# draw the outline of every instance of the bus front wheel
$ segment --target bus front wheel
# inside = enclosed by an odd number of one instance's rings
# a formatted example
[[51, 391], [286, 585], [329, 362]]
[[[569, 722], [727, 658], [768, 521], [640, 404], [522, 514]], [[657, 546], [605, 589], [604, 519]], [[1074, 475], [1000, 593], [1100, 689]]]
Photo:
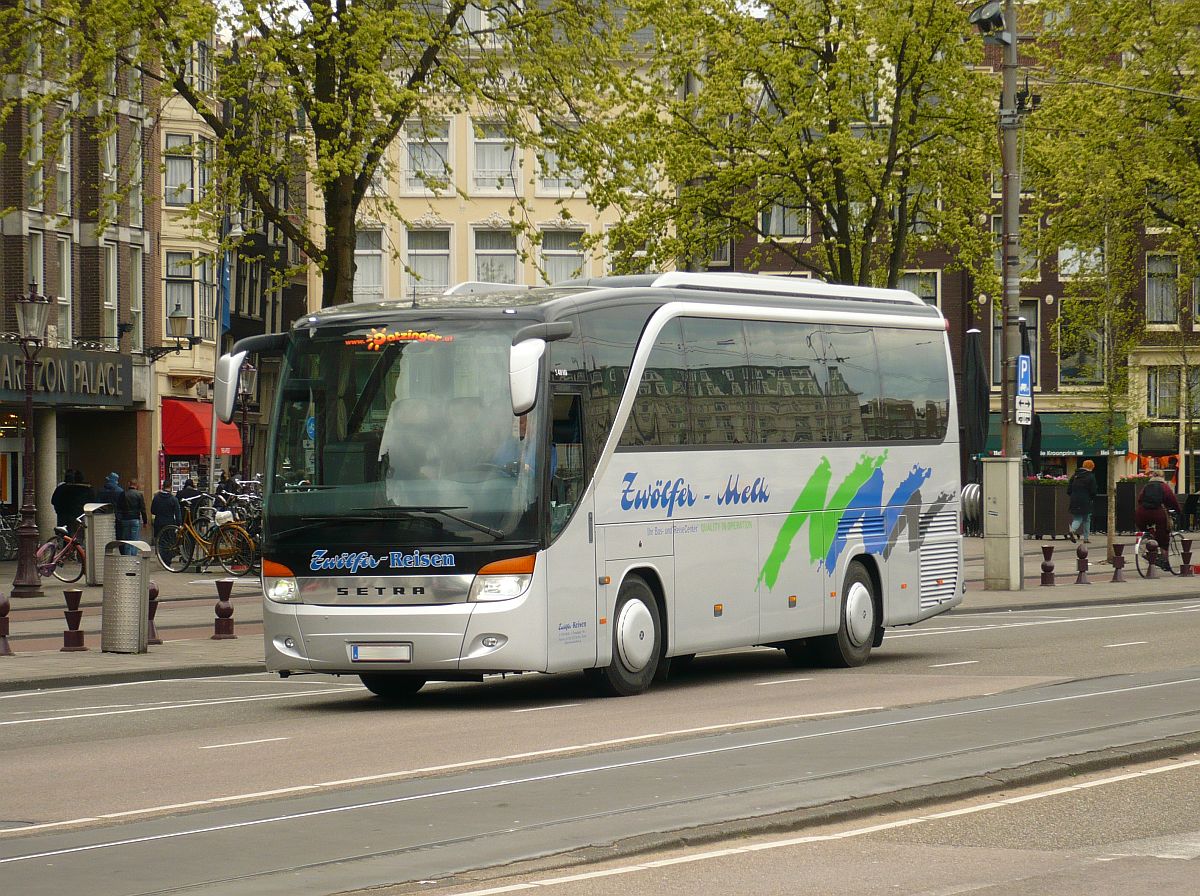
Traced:
[[609, 696], [631, 696], [645, 691], [653, 681], [660, 659], [662, 644], [661, 622], [657, 603], [651, 590], [640, 577], [632, 576], [622, 582], [612, 620], [612, 658], [610, 664], [599, 672], [598, 680], [602, 691]]
[[874, 582], [862, 563], [852, 562], [848, 568], [839, 605], [839, 624], [837, 633], [813, 639], [812, 644], [816, 658], [826, 666], [844, 668], [862, 666], [868, 660], [876, 635], [876, 629], [879, 623]]
[[426, 684], [426, 679], [404, 675], [399, 675], [383, 673], [359, 674], [362, 684], [373, 694], [386, 700], [394, 701], [401, 700], [414, 695]]

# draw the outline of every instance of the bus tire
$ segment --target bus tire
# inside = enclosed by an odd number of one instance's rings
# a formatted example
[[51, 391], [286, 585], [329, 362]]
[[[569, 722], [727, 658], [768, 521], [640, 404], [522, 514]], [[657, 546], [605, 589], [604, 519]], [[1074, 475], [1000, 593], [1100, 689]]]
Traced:
[[651, 590], [639, 576], [630, 576], [622, 582], [612, 620], [612, 658], [610, 664], [601, 670], [598, 680], [602, 693], [609, 696], [631, 696], [645, 691], [653, 681], [658, 667], [662, 650], [662, 627], [657, 603]]
[[814, 652], [810, 643], [809, 639], [795, 639], [784, 643], [780, 646], [786, 656], [788, 661], [793, 667], [802, 668], [811, 667], [814, 663]]
[[825, 666], [840, 668], [856, 667], [865, 664], [871, 652], [879, 622], [874, 582], [866, 569], [861, 563], [853, 562], [848, 567], [839, 605], [839, 623], [837, 633], [812, 640], [816, 658]]
[[364, 673], [359, 675], [361, 682], [371, 693], [383, 699], [391, 701], [399, 701], [415, 695], [426, 683], [426, 679], [407, 675], [380, 673]]

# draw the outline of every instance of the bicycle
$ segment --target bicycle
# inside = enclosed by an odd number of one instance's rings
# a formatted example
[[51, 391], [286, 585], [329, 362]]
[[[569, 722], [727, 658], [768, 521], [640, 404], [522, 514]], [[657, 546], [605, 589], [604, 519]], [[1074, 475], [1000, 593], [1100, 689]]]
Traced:
[[80, 515], [76, 521], [77, 525], [73, 534], [64, 526], [55, 526], [56, 538], [47, 541], [38, 547], [35, 556], [35, 562], [39, 575], [43, 577], [52, 575], [63, 583], [73, 583], [83, 576], [86, 566], [86, 553], [82, 543], [84, 529], [84, 515]]
[[[253, 569], [253, 542], [243, 528], [236, 522], [218, 523], [199, 510], [193, 515], [191, 504], [208, 496], [199, 495], [192, 498], [182, 499], [185, 506], [184, 524], [180, 525], [168, 525], [161, 530], [155, 539], [155, 551], [162, 566], [171, 572], [184, 572], [195, 562], [200, 569], [207, 569], [215, 560], [230, 576], [244, 576]], [[204, 527], [198, 529], [197, 523]]]
[[[1182, 573], [1182, 566], [1178, 559], [1182, 557], [1183, 550], [1182, 543], [1183, 537], [1177, 514], [1172, 510], [1169, 514], [1172, 524], [1165, 555], [1162, 546], [1158, 546], [1157, 552], [1159, 560], [1158, 568], [1177, 576]], [[1147, 542], [1154, 539], [1154, 533], [1149, 531], [1136, 532], [1136, 539], [1134, 548], [1135, 562], [1138, 574], [1143, 578], [1149, 575], [1150, 560]], [[1175, 566], [1164, 565], [1171, 556], [1177, 557]]]
[[5, 514], [0, 516], [0, 560], [9, 561], [16, 559], [18, 550], [18, 543], [17, 531], [19, 523], [18, 518]]

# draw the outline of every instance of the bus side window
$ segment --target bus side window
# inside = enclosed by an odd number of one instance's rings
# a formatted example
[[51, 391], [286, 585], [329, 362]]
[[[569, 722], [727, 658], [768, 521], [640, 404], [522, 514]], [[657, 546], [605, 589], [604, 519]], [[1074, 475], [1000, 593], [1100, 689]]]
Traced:
[[580, 497], [583, 489], [583, 449], [582, 428], [583, 422], [581, 396], [577, 393], [555, 394], [553, 401], [552, 434], [550, 456], [550, 466], [551, 536], [556, 536], [564, 527]]

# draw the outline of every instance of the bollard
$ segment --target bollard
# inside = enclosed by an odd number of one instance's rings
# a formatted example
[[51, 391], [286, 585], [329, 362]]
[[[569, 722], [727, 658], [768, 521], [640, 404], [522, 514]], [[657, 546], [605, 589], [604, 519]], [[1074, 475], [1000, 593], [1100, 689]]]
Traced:
[[216, 618], [214, 626], [214, 634], [211, 639], [215, 640], [226, 639], [236, 639], [234, 632], [233, 608], [230, 602], [233, 580], [229, 579], [222, 579], [215, 582], [218, 592], [218, 601], [215, 607]]
[[1125, 545], [1120, 543], [1113, 543], [1113, 557], [1112, 561], [1113, 569], [1113, 575], [1111, 581], [1115, 583], [1126, 581], [1123, 572], [1124, 567], [1126, 562], [1123, 553]]
[[9, 630], [9, 621], [8, 616], [11, 606], [8, 596], [0, 592], [0, 656], [12, 656], [14, 655], [8, 640]]
[[159, 590], [157, 584], [151, 580], [149, 584], [148, 623], [148, 632], [147, 645], [160, 645], [164, 642], [159, 636], [156, 630], [155, 623], [155, 618], [158, 607], [158, 600]]
[[1040, 585], [1044, 586], [1055, 586], [1054, 564], [1052, 561], [1053, 545], [1049, 545], [1043, 544], [1041, 548], [1044, 557], [1041, 567], [1042, 572]]
[[1152, 538], [1146, 538], [1145, 541], [1147, 562], [1148, 566], [1146, 578], [1151, 579], [1157, 578], [1159, 569], [1158, 564], [1158, 558], [1159, 550], [1157, 541]]
[[84, 613], [80, 608], [83, 591], [78, 589], [63, 590], [67, 609], [64, 614], [68, 628], [63, 633], [63, 646], [59, 652], [75, 652], [89, 650], [85, 645], [85, 632], [78, 630]]
[[1192, 539], [1181, 539], [1180, 543], [1181, 547], [1181, 556], [1180, 560], [1181, 564], [1181, 576], [1190, 577], [1194, 575], [1194, 570], [1191, 560], [1191, 555]]
[[1076, 549], [1078, 574], [1075, 583], [1077, 585], [1087, 585], [1091, 584], [1087, 574], [1089, 565], [1088, 558], [1088, 550], [1085, 544], [1080, 543]]

